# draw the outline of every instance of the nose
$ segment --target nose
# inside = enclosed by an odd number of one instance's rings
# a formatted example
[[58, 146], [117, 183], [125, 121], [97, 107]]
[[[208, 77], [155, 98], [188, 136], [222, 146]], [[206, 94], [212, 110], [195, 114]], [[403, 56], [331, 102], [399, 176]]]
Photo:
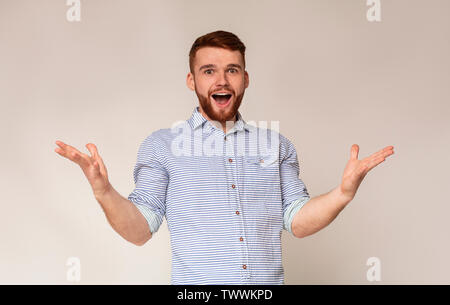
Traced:
[[228, 86], [229, 84], [226, 72], [224, 71], [220, 73], [218, 73], [218, 76], [216, 85], [222, 87]]

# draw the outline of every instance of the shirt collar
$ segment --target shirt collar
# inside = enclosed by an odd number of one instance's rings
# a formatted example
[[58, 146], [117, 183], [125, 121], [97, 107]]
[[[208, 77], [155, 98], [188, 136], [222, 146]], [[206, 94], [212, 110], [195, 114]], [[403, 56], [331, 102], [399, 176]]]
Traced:
[[[192, 129], [194, 129], [194, 130], [208, 121], [200, 112], [199, 110], [199, 106], [196, 106], [191, 116], [188, 120], [188, 122]], [[238, 110], [237, 114], [237, 118], [232, 130], [237, 130], [239, 131], [244, 129], [249, 131], [250, 129], [250, 125], [249, 125], [243, 120], [242, 116]]]

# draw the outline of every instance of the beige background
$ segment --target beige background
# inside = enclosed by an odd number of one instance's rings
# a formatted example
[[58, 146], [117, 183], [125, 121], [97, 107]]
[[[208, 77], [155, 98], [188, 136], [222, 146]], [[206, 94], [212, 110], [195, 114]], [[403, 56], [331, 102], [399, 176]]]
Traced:
[[387, 145], [395, 145], [395, 154], [368, 174], [354, 200], [329, 227], [306, 239], [297, 239], [283, 231], [283, 256], [286, 284], [375, 284], [366, 280], [367, 258], [374, 256], [381, 259], [381, 284], [449, 284], [450, 254], [448, 217], [450, 210], [448, 197], [450, 161], [449, 124], [450, 106], [450, 1], [381, 0], [382, 22], [368, 22], [366, 1], [274, 1], [255, 0], [223, 1], [168, 1], [82, 0], [81, 22], [66, 21], [66, 0], [0, 0], [0, 109], [1, 159], [0, 283], [45, 283], [70, 284], [66, 279], [68, 256], [81, 258], [81, 284], [168, 284], [170, 280], [170, 245], [166, 221], [151, 241], [142, 248], [129, 244], [112, 230], [79, 167], [55, 153], [55, 139], [63, 140], [86, 152], [85, 143], [95, 142], [107, 165], [112, 185], [126, 197], [134, 187], [132, 172], [139, 144], [151, 131], [172, 126], [172, 122], [188, 119], [198, 99], [185, 86], [189, 48], [196, 37], [214, 30], [223, 29], [236, 33], [248, 47], [247, 60], [251, 83], [240, 109], [246, 121], [279, 120], [281, 132], [294, 142], [299, 154], [301, 177], [314, 197], [338, 185], [353, 143], [359, 144], [361, 158]]

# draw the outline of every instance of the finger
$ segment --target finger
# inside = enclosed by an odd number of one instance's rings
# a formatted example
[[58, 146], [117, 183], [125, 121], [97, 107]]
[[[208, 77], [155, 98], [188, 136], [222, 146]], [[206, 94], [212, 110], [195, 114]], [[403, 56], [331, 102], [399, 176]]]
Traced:
[[89, 166], [91, 162], [90, 161], [90, 157], [87, 155], [79, 151], [74, 147], [70, 145], [64, 143], [60, 141], [56, 141], [55, 143], [61, 148], [55, 148], [55, 152], [78, 164], [83, 167]]
[[68, 153], [67, 152], [75, 151], [79, 152], [76, 148], [64, 143], [60, 141], [56, 141], [55, 144], [56, 144], [61, 148], [62, 152]]
[[375, 154], [379, 155], [377, 156], [384, 155], [387, 153], [392, 152], [394, 147], [392, 146], [388, 146], [384, 148]]
[[69, 153], [74, 162], [75, 162], [81, 166], [82, 168], [86, 168], [90, 166], [92, 162], [91, 161], [89, 156], [85, 154], [79, 152], [79, 151], [74, 150]]
[[394, 151], [392, 150], [388, 150], [384, 152], [383, 151], [382, 157], [386, 158], [394, 154]]
[[383, 157], [385, 158], [393, 154], [393, 146], [389, 146], [375, 153], [369, 157], [366, 159], [370, 161], [372, 160], [380, 158], [378, 157]]
[[56, 144], [62, 148], [66, 145], [66, 144], [61, 141], [57, 140], [56, 139], [55, 144]]
[[69, 149], [70, 151], [70, 146], [66, 144], [61, 141], [56, 141], [55, 144], [56, 144], [60, 147], [55, 148], [55, 152], [59, 153], [61, 155], [66, 158], [70, 159], [68, 153]]
[[59, 146], [59, 147], [56, 148], [55, 151], [60, 152], [64, 152], [67, 146], [67, 144], [66, 144], [61, 141], [57, 141], [59, 140], [55, 141], [55, 144]]
[[385, 158], [384, 157], [380, 157], [375, 159], [374, 159], [371, 161], [367, 163], [367, 171], [370, 171], [372, 169], [376, 166], [385, 161]]
[[358, 159], [359, 147], [357, 144], [353, 144], [351, 148], [351, 159]]

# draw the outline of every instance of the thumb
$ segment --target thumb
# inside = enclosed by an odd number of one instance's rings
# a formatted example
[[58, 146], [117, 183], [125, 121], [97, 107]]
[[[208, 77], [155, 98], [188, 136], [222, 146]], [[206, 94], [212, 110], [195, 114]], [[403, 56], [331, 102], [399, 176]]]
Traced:
[[86, 148], [88, 149], [91, 154], [92, 157], [98, 161], [98, 156], [99, 158], [98, 152], [96, 146], [92, 143], [88, 143], [87, 145], [86, 143]]
[[351, 159], [358, 159], [359, 147], [357, 144], [353, 144], [351, 148]]
[[95, 168], [99, 170], [102, 175], [107, 176], [107, 171], [106, 166], [105, 166], [103, 161], [98, 152], [96, 145], [92, 143], [89, 143], [85, 145], [90, 152], [95, 161], [94, 160], [94, 164]]

